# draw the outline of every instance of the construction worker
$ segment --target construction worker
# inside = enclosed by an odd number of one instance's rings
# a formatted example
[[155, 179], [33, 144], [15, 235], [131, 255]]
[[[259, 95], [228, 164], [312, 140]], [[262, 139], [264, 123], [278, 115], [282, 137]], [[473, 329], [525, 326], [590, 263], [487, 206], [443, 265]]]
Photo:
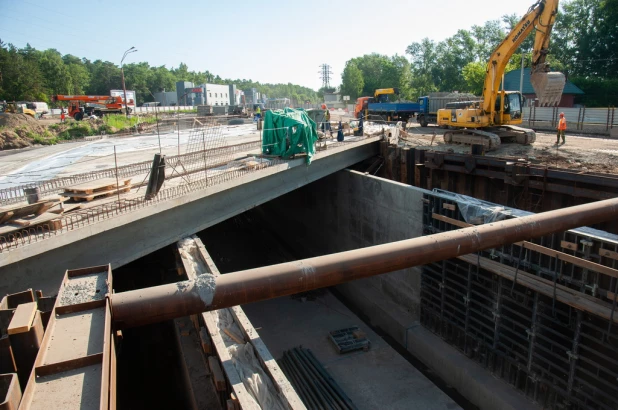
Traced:
[[326, 109], [325, 114], [324, 132], [329, 131], [329, 132], [332, 137], [332, 133], [330, 121], [330, 113], [328, 109]]
[[565, 141], [565, 132], [567, 128], [566, 119], [563, 112], [561, 112], [559, 116], [560, 118], [557, 129], [558, 130], [557, 134], [557, 138], [556, 145], [560, 143], [560, 137], [562, 137], [562, 142], [564, 145]]
[[65, 122], [65, 115], [64, 108], [61, 108], [61, 112], [60, 119], [61, 117], [61, 122]]
[[259, 105], [258, 105], [255, 111], [255, 116], [254, 121], [259, 121], [259, 120], [261, 117], [261, 109]]

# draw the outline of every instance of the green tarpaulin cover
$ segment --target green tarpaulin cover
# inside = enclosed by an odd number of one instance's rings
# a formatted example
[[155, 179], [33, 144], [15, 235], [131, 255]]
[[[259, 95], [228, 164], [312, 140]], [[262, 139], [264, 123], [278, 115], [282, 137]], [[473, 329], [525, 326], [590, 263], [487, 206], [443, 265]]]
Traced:
[[306, 160], [309, 165], [315, 152], [315, 143], [318, 139], [317, 132], [316, 123], [309, 117], [304, 109], [296, 109], [286, 108], [282, 110], [271, 110], [265, 112], [263, 124], [263, 137], [262, 150], [263, 154], [287, 157], [303, 153], [307, 154]]

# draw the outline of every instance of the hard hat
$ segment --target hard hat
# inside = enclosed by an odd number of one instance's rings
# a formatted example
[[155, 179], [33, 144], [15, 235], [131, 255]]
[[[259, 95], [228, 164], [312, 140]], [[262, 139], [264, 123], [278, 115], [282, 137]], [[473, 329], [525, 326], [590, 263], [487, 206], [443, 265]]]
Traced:
[[560, 114], [560, 117], [564, 117], [564, 113], [562, 111]]

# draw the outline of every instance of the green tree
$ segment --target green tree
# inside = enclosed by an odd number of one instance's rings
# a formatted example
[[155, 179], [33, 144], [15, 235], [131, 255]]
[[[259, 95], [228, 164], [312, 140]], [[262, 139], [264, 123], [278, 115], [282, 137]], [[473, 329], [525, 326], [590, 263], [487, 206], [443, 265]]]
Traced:
[[61, 57], [68, 71], [70, 84], [68, 93], [77, 95], [84, 94], [90, 83], [90, 74], [86, 66], [82, 60], [72, 55], [68, 54]]
[[342, 74], [342, 78], [341, 91], [343, 95], [349, 95], [352, 101], [353, 101], [360, 97], [364, 87], [364, 81], [362, 73], [358, 67], [355, 62], [350, 60], [346, 64]]
[[462, 73], [466, 83], [466, 91], [467, 91], [476, 95], [481, 95], [483, 90], [483, 86], [486, 73], [486, 64], [479, 62], [470, 62], [463, 68]]
[[0, 96], [8, 101], [23, 100], [48, 101], [45, 91], [43, 77], [38, 66], [35, 56], [31, 53], [22, 53], [11, 44], [5, 45], [0, 39]]

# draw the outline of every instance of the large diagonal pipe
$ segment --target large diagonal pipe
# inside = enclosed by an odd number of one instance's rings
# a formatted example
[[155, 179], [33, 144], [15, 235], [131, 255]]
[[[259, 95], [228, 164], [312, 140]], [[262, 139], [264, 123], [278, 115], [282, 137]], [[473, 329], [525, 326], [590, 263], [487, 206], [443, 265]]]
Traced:
[[303, 292], [451, 258], [524, 240], [606, 221], [618, 217], [618, 198], [606, 200], [503, 221], [360, 249], [227, 274], [214, 278], [209, 275], [201, 275], [197, 280], [181, 282], [115, 294], [111, 297], [114, 322], [118, 328], [132, 327], [166, 320], [216, 309], [254, 302]]

